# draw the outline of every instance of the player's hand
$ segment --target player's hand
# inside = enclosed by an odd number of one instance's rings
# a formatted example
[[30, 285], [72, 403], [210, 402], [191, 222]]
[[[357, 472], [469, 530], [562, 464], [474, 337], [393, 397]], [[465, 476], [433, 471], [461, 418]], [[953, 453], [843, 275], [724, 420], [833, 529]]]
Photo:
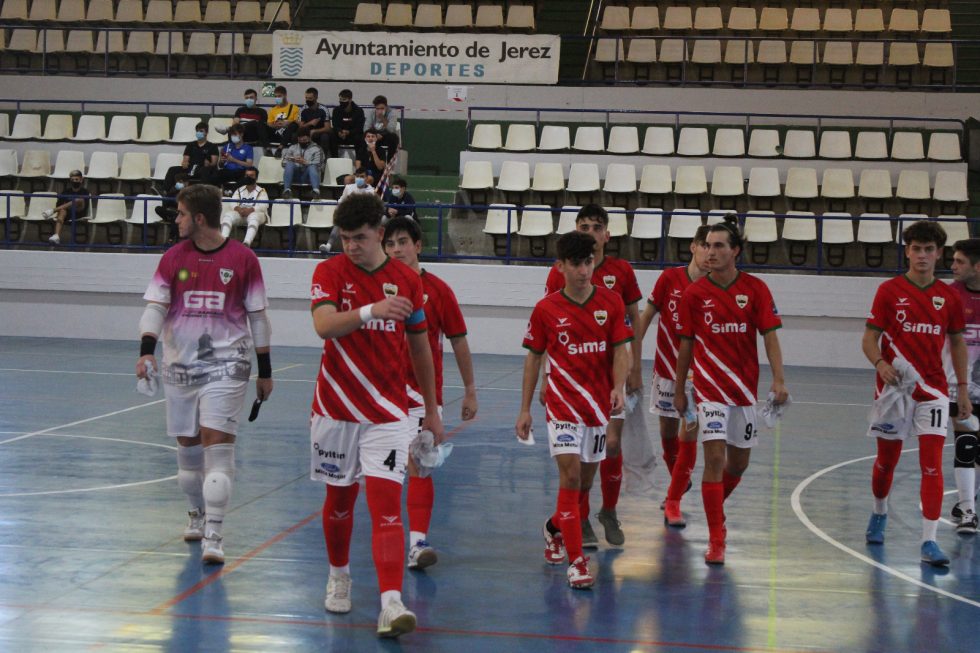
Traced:
[[267, 400], [272, 393], [273, 387], [273, 382], [272, 378], [256, 378], [256, 394], [257, 398], [263, 401]]
[[442, 443], [445, 439], [444, 429], [441, 417], [437, 411], [429, 412], [427, 411], [422, 423], [422, 429], [432, 431], [434, 444], [436, 446]]
[[889, 385], [897, 385], [901, 377], [897, 370], [893, 366], [883, 360], [877, 367], [878, 374], [879, 374], [884, 382]]
[[529, 411], [522, 411], [519, 415], [515, 427], [515, 433], [518, 438], [522, 440], [527, 440], [529, 436], [532, 423], [532, 417]]
[[973, 411], [973, 408], [967, 393], [963, 392], [958, 392], [957, 403], [958, 411], [957, 420], [963, 421], [969, 418]]
[[466, 421], [474, 419], [478, 411], [478, 402], [476, 396], [475, 391], [468, 391], [464, 396], [462, 404], [461, 415], [462, 420]]
[[151, 364], [154, 370], [158, 372], [160, 368], [154, 355], [146, 355], [139, 358], [136, 365], [136, 374], [138, 378], [147, 379], [147, 363]]
[[770, 391], [775, 394], [773, 402], [776, 406], [782, 404], [788, 400], [789, 394], [784, 384], [782, 383], [773, 382]]
[[625, 404], [624, 394], [622, 388], [615, 388], [611, 391], [610, 398], [612, 407], [611, 414], [618, 414], [623, 411]]
[[688, 404], [688, 400], [685, 392], [675, 392], [673, 402], [674, 407], [680, 415], [684, 415], [687, 411]]
[[403, 321], [411, 315], [413, 307], [411, 300], [406, 297], [400, 296], [386, 298], [386, 299], [373, 305], [372, 314], [375, 318], [382, 319], [392, 319], [398, 321]]

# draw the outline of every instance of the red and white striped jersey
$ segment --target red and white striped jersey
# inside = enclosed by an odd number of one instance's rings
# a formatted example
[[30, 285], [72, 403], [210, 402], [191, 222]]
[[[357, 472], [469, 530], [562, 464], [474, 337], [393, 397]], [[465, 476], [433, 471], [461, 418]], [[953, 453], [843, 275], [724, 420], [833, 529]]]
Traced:
[[688, 274], [687, 266], [666, 269], [658, 278], [647, 302], [652, 304], [659, 314], [656, 343], [656, 354], [654, 362], [654, 372], [658, 377], [671, 380], [675, 379], [679, 340], [680, 300], [684, 291], [692, 282]]
[[[593, 285], [611, 290], [620, 296], [626, 306], [637, 303], [642, 297], [633, 268], [627, 261], [616, 257], [605, 256], [599, 265], [595, 267], [592, 278]], [[557, 292], [565, 287], [565, 277], [557, 270], [557, 265], [552, 265], [546, 283], [546, 294]]]
[[[444, 336], [450, 338], [465, 336], [467, 331], [465, 322], [455, 295], [450, 287], [442, 279], [431, 273], [423, 270], [420, 276], [422, 282], [424, 311], [428, 328], [427, 333], [433, 357], [437, 404], [443, 406], [443, 346]], [[408, 381], [409, 408], [416, 408], [424, 405], [420, 387], [415, 377], [410, 358], [405, 357], [406, 373]]]
[[[972, 403], [980, 405], [980, 292], [971, 290], [963, 282], [954, 282], [949, 285], [959, 296], [964, 311], [965, 329], [963, 335], [967, 347], [969, 396]], [[949, 387], [951, 400], [955, 400], [958, 393], [957, 382], [947, 339], [943, 352], [943, 361]]]
[[413, 312], [406, 321], [374, 319], [347, 335], [325, 340], [312, 408], [315, 414], [343, 421], [362, 423], [388, 423], [406, 418], [408, 405], [404, 365], [392, 365], [392, 361], [402, 361], [408, 356], [406, 332], [425, 332], [426, 328], [421, 280], [415, 271], [397, 260], [390, 259], [374, 270], [368, 271], [352, 263], [344, 254], [319, 263], [313, 274], [311, 290], [311, 310], [327, 303], [335, 305], [338, 311], [356, 311], [364, 305], [382, 301], [391, 296], [404, 296], [412, 300]]
[[694, 339], [693, 360], [693, 381], [697, 402], [711, 401], [733, 406], [748, 406], [756, 404], [759, 373], [757, 342], [757, 333], [764, 334], [782, 326], [778, 311], [768, 287], [761, 279], [744, 272], [738, 272], [736, 278], [726, 287], [719, 286], [709, 275], [692, 283], [683, 294], [680, 303], [679, 337]]
[[[965, 329], [964, 309], [957, 292], [941, 281], [935, 280], [927, 287], [919, 287], [902, 274], [885, 282], [878, 288], [866, 324], [870, 328], [881, 332], [880, 343], [882, 358], [891, 365], [898, 355], [908, 361], [922, 378], [923, 382], [916, 385], [911, 398], [918, 401], [948, 398], [948, 385], [942, 362], [942, 350], [948, 333], [959, 333]], [[881, 376], [876, 374], [875, 397], [879, 395], [884, 386]]]
[[545, 398], [548, 420], [571, 422], [586, 426], [601, 426], [608, 423], [610, 414], [614, 348], [632, 339], [633, 333], [625, 319], [625, 305], [619, 295], [603, 287], [594, 286], [593, 293], [582, 305], [567, 297], [563, 291], [550, 294], [538, 302], [533, 310], [523, 342], [524, 347], [538, 354], [547, 354], [550, 370]]

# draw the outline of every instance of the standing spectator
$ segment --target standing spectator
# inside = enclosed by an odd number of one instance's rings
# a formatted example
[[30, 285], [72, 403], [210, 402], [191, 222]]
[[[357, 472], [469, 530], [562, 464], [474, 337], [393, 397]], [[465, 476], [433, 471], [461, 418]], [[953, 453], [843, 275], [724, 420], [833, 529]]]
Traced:
[[322, 167], [324, 163], [324, 153], [318, 144], [311, 143], [309, 128], [301, 128], [297, 133], [297, 142], [284, 150], [282, 157], [282, 164], [284, 171], [283, 191], [282, 198], [287, 199], [292, 197], [291, 185], [295, 181], [299, 183], [309, 183], [315, 200], [320, 198], [320, 186]]
[[300, 112], [299, 107], [288, 102], [285, 86], [277, 86], [274, 90], [275, 106], [268, 113], [267, 120], [268, 142], [277, 144], [275, 155], [278, 159], [284, 148], [295, 140], [295, 135], [299, 127]]
[[397, 130], [397, 120], [394, 112], [389, 108], [387, 97], [383, 95], [379, 95], [374, 98], [373, 102], [374, 110], [370, 127], [379, 132], [381, 136], [381, 141], [380, 146], [388, 151], [390, 156], [398, 149], [399, 141]]
[[250, 247], [260, 227], [266, 223], [269, 205], [265, 203], [269, 199], [265, 189], [257, 185], [258, 169], [249, 166], [244, 173], [244, 184], [235, 191], [231, 198], [238, 201], [230, 210], [223, 213], [221, 219], [221, 235], [227, 238], [230, 234], [233, 227], [244, 223], [248, 226], [243, 240], [243, 244]]
[[415, 218], [416, 209], [415, 206], [416, 200], [407, 190], [407, 181], [402, 177], [397, 176], [393, 177], [389, 186], [385, 191], [383, 199], [386, 206], [386, 211], [389, 218], [400, 217], [404, 217]]
[[226, 183], [233, 183], [237, 186], [241, 184], [246, 169], [253, 166], [254, 151], [251, 145], [243, 142], [243, 128], [238, 125], [233, 125], [228, 129], [229, 141], [220, 149], [219, 162], [219, 169], [212, 175], [211, 183], [221, 188]]
[[49, 209], [42, 214], [45, 218], [56, 222], [53, 235], [49, 238], [49, 242], [54, 245], [60, 244], [60, 232], [63, 225], [68, 219], [75, 220], [88, 217], [90, 194], [89, 190], [83, 185], [84, 179], [81, 170], [72, 170], [69, 175], [68, 183], [62, 193], [58, 195], [57, 204], [54, 209]]
[[363, 110], [354, 103], [352, 93], [348, 88], [339, 92], [339, 105], [333, 109], [331, 117], [332, 130], [328, 148], [331, 156], [336, 158], [340, 146], [357, 147], [363, 139], [365, 116]]
[[305, 91], [305, 104], [300, 111], [299, 128], [307, 127], [310, 131], [311, 140], [319, 144], [331, 127], [326, 108], [318, 102], [318, 89], [311, 87]]
[[[246, 143], [262, 146], [267, 145], [267, 127], [268, 115], [265, 109], [257, 106], [257, 92], [253, 89], [247, 89], [244, 94], [244, 104], [236, 110], [232, 120], [233, 125], [242, 126], [244, 139]], [[218, 128], [217, 132], [221, 134], [227, 133], [229, 128]]]
[[219, 157], [219, 150], [217, 145], [208, 141], [207, 136], [208, 126], [206, 122], [201, 122], [196, 125], [195, 141], [188, 144], [184, 149], [182, 162], [178, 166], [174, 166], [167, 170], [164, 182], [166, 189], [174, 188], [175, 176], [181, 172], [185, 172], [190, 179], [206, 183], [211, 183], [211, 177], [216, 170]]
[[388, 164], [387, 152], [379, 147], [381, 134], [372, 128], [365, 132], [362, 142], [355, 150], [355, 168], [362, 168], [366, 170], [368, 183], [376, 186], [381, 179]]

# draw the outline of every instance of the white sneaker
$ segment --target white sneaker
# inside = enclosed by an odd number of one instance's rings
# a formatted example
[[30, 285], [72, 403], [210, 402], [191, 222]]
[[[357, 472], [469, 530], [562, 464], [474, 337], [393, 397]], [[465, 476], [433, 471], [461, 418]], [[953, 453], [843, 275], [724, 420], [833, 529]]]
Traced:
[[205, 516], [202, 511], [196, 509], [188, 512], [189, 520], [188, 524], [184, 531], [183, 536], [184, 541], [190, 542], [202, 540], [204, 536]]
[[323, 254], [329, 254], [331, 250], [330, 244], [326, 243], [328, 244], [321, 244], [318, 249]]
[[55, 245], [59, 245], [60, 243], [60, 237], [58, 234], [54, 234], [48, 239], [51, 244]]
[[47, 209], [49, 210], [44, 210], [41, 215], [44, 219], [49, 220], [53, 219], [56, 215], [56, 211], [52, 209]]
[[225, 560], [222, 543], [222, 537], [211, 531], [202, 541], [202, 562], [210, 564], [224, 564]]
[[333, 613], [346, 613], [350, 612], [352, 608], [350, 595], [352, 582], [350, 574], [329, 575], [326, 587], [326, 596], [324, 604], [326, 611]]
[[411, 546], [408, 557], [408, 568], [420, 570], [433, 565], [437, 562], [438, 557], [436, 552], [429, 544], [426, 540], [419, 540]]
[[377, 632], [378, 636], [384, 638], [395, 638], [403, 634], [411, 632], [415, 629], [417, 621], [415, 614], [407, 609], [399, 599], [391, 599], [379, 614]]

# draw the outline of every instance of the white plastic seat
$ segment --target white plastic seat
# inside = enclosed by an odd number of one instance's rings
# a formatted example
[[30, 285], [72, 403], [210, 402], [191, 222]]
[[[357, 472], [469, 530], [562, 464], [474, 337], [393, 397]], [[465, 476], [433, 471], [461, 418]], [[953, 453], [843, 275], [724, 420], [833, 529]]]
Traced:
[[656, 40], [652, 38], [635, 38], [630, 41], [627, 51], [625, 61], [633, 64], [648, 65], [654, 63], [657, 59], [656, 44]]
[[576, 230], [576, 221], [578, 213], [582, 207], [566, 205], [561, 208], [558, 224], [555, 230], [556, 235], [560, 235]]
[[887, 137], [886, 133], [881, 131], [860, 131], [857, 136], [854, 154], [857, 159], [872, 160], [888, 159]]
[[924, 49], [922, 65], [928, 68], [952, 68], [955, 63], [953, 44], [946, 42], [927, 42]]
[[587, 126], [582, 126], [577, 128], [572, 149], [579, 151], [592, 152], [601, 152], [605, 150], [604, 133], [603, 127]]
[[119, 165], [118, 154], [114, 152], [96, 151], [91, 154], [86, 177], [92, 180], [106, 180], [119, 178]]
[[886, 213], [862, 213], [858, 220], [857, 241], [866, 244], [875, 244], [888, 243], [892, 242], [893, 237], [890, 216]]
[[438, 4], [428, 3], [421, 3], [417, 5], [414, 23], [415, 28], [420, 29], [437, 29], [442, 27], [443, 18], [442, 17], [442, 6]]
[[558, 192], [565, 190], [565, 182], [562, 164], [555, 162], [536, 162], [534, 168], [531, 190], [537, 192]]
[[383, 25], [389, 28], [402, 28], [411, 27], [413, 22], [412, 5], [407, 3], [388, 3]]
[[167, 171], [172, 167], [180, 165], [182, 160], [182, 155], [178, 153], [172, 153], [169, 152], [157, 154], [151, 179], [155, 181], [164, 181]]
[[491, 204], [487, 212], [486, 221], [482, 232], [492, 235], [505, 235], [518, 232], [519, 228], [519, 213], [514, 204]]
[[633, 238], [639, 240], [657, 240], [663, 237], [663, 211], [659, 208], [639, 208], [634, 212], [632, 228], [630, 235]]
[[[722, 62], [722, 56], [721, 41], [716, 39], [699, 39], [694, 41], [690, 60], [694, 63], [708, 67], [713, 66]], [[706, 76], [713, 71], [707, 70], [699, 73], [699, 78], [711, 78]], [[701, 77], [703, 73], [706, 77]]]
[[630, 24], [630, 30], [636, 32], [648, 32], [660, 29], [659, 10], [657, 6], [641, 5], [633, 8]]
[[607, 5], [603, 10], [602, 16], [600, 24], [600, 29], [607, 32], [621, 32], [629, 30], [631, 26], [630, 17], [630, 8], [627, 6]]
[[55, 21], [57, 17], [57, 9], [56, 0], [31, 0], [28, 17], [31, 22], [42, 22]]
[[859, 179], [858, 192], [858, 197], [865, 199], [874, 199], [883, 200], [892, 199], [893, 193], [890, 171], [886, 169], [866, 169], [861, 171]]
[[149, 153], [145, 152], [126, 152], [123, 155], [118, 178], [124, 181], [137, 181], [150, 179], [152, 174]]
[[951, 245], [960, 240], [970, 239], [969, 224], [965, 215], [939, 215], [936, 222], [943, 228], [947, 235], [947, 245]]
[[782, 239], [790, 241], [816, 241], [816, 222], [813, 212], [803, 211], [788, 211], [783, 224]]
[[290, 3], [286, 2], [280, 3], [276, 1], [269, 2], [268, 0], [264, 4], [263, 19], [264, 23], [288, 24], [291, 18], [290, 9]]
[[848, 8], [838, 8], [830, 7], [825, 10], [823, 20], [823, 31], [831, 33], [832, 36], [838, 37], [850, 32], [854, 29], [852, 10]]
[[566, 188], [567, 191], [575, 193], [586, 193], [598, 191], [600, 188], [600, 178], [598, 165], [594, 163], [575, 162], [570, 165]]
[[951, 132], [933, 132], [930, 136], [927, 157], [929, 160], [942, 161], [961, 161], [961, 157], [960, 138], [959, 134]]
[[201, 122], [199, 117], [193, 116], [181, 116], [176, 119], [172, 136], [168, 142], [175, 143], [184, 144], [196, 141], [196, 125]]
[[24, 194], [12, 194], [5, 196], [0, 196], [0, 222], [6, 221], [8, 217], [15, 219], [23, 219], [26, 214], [26, 204]]
[[764, 31], [783, 32], [789, 28], [789, 21], [787, 9], [782, 7], [766, 6], [762, 8], [759, 19], [759, 30]]
[[17, 150], [11, 149], [0, 149], [0, 177], [8, 177], [17, 176], [19, 169], [18, 154]]
[[257, 24], [262, 22], [260, 3], [256, 0], [237, 0], [234, 9], [234, 17], [233, 22], [238, 25], [251, 23]]
[[241, 56], [245, 55], [247, 50], [243, 34], [235, 33], [223, 32], [218, 35], [217, 44], [215, 50], [215, 54], [220, 57], [237, 56]]
[[338, 204], [336, 201], [328, 200], [326, 201], [315, 202], [310, 205], [307, 217], [305, 223], [298, 225], [312, 231], [331, 229], [334, 225], [334, 214]]
[[464, 165], [463, 175], [459, 186], [461, 189], [474, 190], [485, 190], [493, 188], [494, 182], [492, 163], [489, 161], [467, 161]]
[[95, 202], [94, 209], [94, 214], [91, 220], [91, 224], [108, 224], [118, 222], [124, 222], [127, 216], [126, 211], [126, 203], [124, 199], [125, 195], [114, 193], [106, 193], [98, 196]]
[[647, 164], [642, 167], [638, 190], [642, 193], [650, 195], [666, 195], [672, 192], [673, 188], [672, 171], [670, 165], [660, 164]]
[[464, 4], [456, 3], [456, 4], [447, 4], [444, 21], [444, 26], [449, 29], [456, 30], [471, 28], [474, 26], [473, 13], [473, 4]]
[[227, 135], [217, 130], [227, 130], [233, 123], [233, 118], [226, 116], [213, 116], [208, 119], [207, 141], [218, 145], [222, 145], [228, 141]]
[[50, 114], [46, 122], [42, 140], [70, 140], [73, 135], [73, 131], [72, 116], [67, 114]]
[[919, 31], [918, 12], [914, 9], [896, 8], [891, 12], [887, 29], [897, 35], [913, 36]]
[[816, 158], [815, 133], [810, 130], [804, 130], [790, 129], [784, 135], [783, 156], [790, 158]]
[[555, 151], [566, 150], [570, 148], [570, 134], [568, 126], [558, 125], [545, 125], [542, 129], [538, 146], [538, 150], [543, 151]]
[[248, 55], [251, 57], [271, 57], [272, 53], [272, 34], [266, 33], [254, 33], [252, 36], [248, 45]]
[[854, 31], [861, 35], [865, 35], [873, 37], [880, 37], [885, 30], [883, 13], [880, 7], [872, 8], [858, 8], [855, 13], [854, 27]]
[[799, 66], [812, 66], [820, 61], [817, 55], [816, 43], [813, 41], [799, 40], [791, 41], [789, 59], [789, 63]]
[[854, 58], [853, 45], [851, 42], [829, 41], [824, 44], [822, 59], [823, 64], [831, 66], [849, 66], [854, 64]]
[[642, 153], [651, 155], [662, 156], [670, 155], [675, 153], [675, 144], [673, 128], [664, 126], [649, 126], [645, 132]]
[[506, 137], [503, 148], [508, 151], [518, 151], [522, 152], [533, 151], [536, 146], [536, 141], [535, 126], [532, 124], [510, 124], [508, 127]]
[[86, 114], [81, 116], [79, 119], [77, 131], [72, 138], [73, 141], [86, 142], [104, 140], [106, 136], [105, 125], [105, 118], [101, 115]]
[[928, 170], [910, 169], [903, 169], [899, 173], [896, 189], [896, 197], [903, 200], [925, 201], [930, 199], [931, 195], [930, 178]]
[[787, 170], [784, 194], [788, 199], [814, 199], [818, 197], [818, 188], [816, 170], [813, 168], [792, 167]]
[[708, 132], [707, 128], [695, 127], [682, 127], [679, 134], [677, 149], [677, 154], [684, 156], [705, 156], [709, 155]]
[[745, 64], [751, 64], [755, 62], [755, 57], [754, 42], [748, 39], [742, 40], [736, 40], [732, 39], [725, 42], [725, 46], [723, 62], [732, 66], [741, 66]]
[[475, 16], [474, 26], [479, 29], [488, 29], [495, 30], [503, 28], [504, 24], [503, 7], [499, 5], [494, 5], [478, 4]]
[[171, 134], [169, 117], [165, 116], [145, 116], [142, 123], [141, 130], [138, 142], [143, 143], [161, 143], [169, 140]]
[[18, 113], [15, 117], [11, 133], [6, 137], [10, 140], [35, 140], [41, 138], [41, 118], [39, 114]]
[[661, 63], [668, 64], [680, 64], [687, 60], [687, 47], [685, 41], [679, 38], [666, 38], [661, 40], [660, 47], [660, 53], [658, 59]]
[[606, 151], [616, 154], [632, 154], [639, 151], [639, 135], [637, 127], [633, 126], [613, 126], [610, 130], [608, 147]]
[[931, 35], [945, 35], [952, 32], [950, 9], [946, 9], [928, 8], [923, 11], [920, 32]]
[[618, 163], [610, 163], [607, 167], [603, 190], [608, 193], [634, 193], [637, 189], [636, 169], [634, 164]]
[[846, 159], [851, 158], [852, 151], [851, 147], [850, 134], [846, 131], [826, 130], [821, 133], [819, 152], [819, 157], [833, 159]]
[[204, 24], [215, 25], [228, 24], [232, 23], [232, 17], [231, 2], [228, 0], [209, 0], [206, 4], [203, 19]]
[[891, 158], [897, 160], [923, 160], [925, 157], [924, 150], [923, 137], [921, 132], [894, 132], [891, 153]]
[[11, 31], [10, 39], [7, 45], [7, 50], [14, 52], [25, 52], [32, 53], [39, 52], [39, 35], [37, 31], [33, 29], [17, 28]]
[[918, 66], [920, 63], [920, 59], [918, 47], [917, 43], [895, 42], [889, 43], [888, 58], [888, 65], [902, 67]]
[[158, 32], [155, 52], [156, 56], [165, 57], [168, 55], [184, 55], [184, 40], [183, 33], [178, 31], [172, 31], [170, 32]]
[[272, 203], [268, 215], [268, 220], [264, 226], [271, 229], [288, 229], [291, 227], [298, 227], [303, 224], [303, 208], [300, 200], [279, 200]]
[[519, 219], [520, 227], [517, 233], [523, 237], [536, 238], [548, 236], [555, 232], [551, 212], [551, 207], [547, 205], [526, 205], [521, 212]]
[[706, 194], [708, 190], [707, 185], [707, 180], [704, 167], [700, 165], [683, 165], [677, 167], [675, 171], [675, 178], [674, 193], [677, 195], [699, 195]]
[[144, 20], [143, 0], [119, 0], [116, 9], [115, 21], [119, 23], [142, 23]]
[[49, 176], [53, 179], [63, 180], [69, 178], [70, 172], [77, 169], [85, 173], [86, 168], [83, 151], [67, 150], [62, 150], [57, 153], [54, 170]]
[[137, 31], [130, 33], [124, 50], [126, 54], [133, 55], [153, 55], [156, 51], [156, 46], [153, 32], [143, 32]]
[[88, 54], [94, 52], [94, 42], [91, 30], [72, 30], [68, 32], [65, 45], [65, 52], [72, 54]]
[[793, 11], [790, 25], [790, 29], [801, 34], [811, 34], [820, 30], [821, 26], [820, 13], [818, 8], [810, 7], [796, 7]]
[[57, 195], [53, 193], [34, 193], [28, 200], [27, 210], [21, 219], [25, 221], [32, 221], [41, 222], [47, 220], [44, 216], [45, 212], [54, 209], [57, 205]]
[[137, 120], [136, 116], [128, 115], [114, 115], [110, 121], [108, 135], [103, 139], [109, 142], [125, 142], [134, 141], [138, 140]]
[[502, 146], [501, 125], [494, 123], [481, 123], [474, 126], [473, 137], [469, 147], [476, 149], [500, 149]]
[[747, 241], [751, 243], [772, 243], [778, 241], [778, 235], [777, 222], [774, 212], [770, 211], [762, 211], [756, 210], [746, 214], [744, 226], [744, 235]]
[[[177, 0], [173, 13], [173, 22], [180, 24], [187, 24], [202, 23], [202, 18], [199, 0]], [[209, 0], [208, 4], [215, 4], [215, 0]]]
[[715, 133], [712, 151], [713, 156], [738, 157], [745, 156], [746, 152], [744, 130], [737, 128], [718, 128]]
[[257, 183], [267, 189], [271, 186], [277, 185], [283, 183], [284, 170], [279, 160], [269, 156], [264, 156], [259, 159], [257, 167], [258, 173]]
[[693, 238], [697, 230], [702, 224], [702, 215], [699, 209], [681, 209], [679, 208], [672, 211], [669, 223], [667, 234], [669, 238], [673, 238], [688, 239]]
[[781, 196], [781, 191], [779, 177], [779, 170], [774, 167], [752, 167], [749, 172], [749, 176], [747, 188], [747, 195], [751, 198], [774, 198]]
[[730, 210], [713, 209], [708, 211], [706, 216], [705, 225], [709, 226], [720, 223], [725, 221], [725, 217], [733, 213], [734, 212]]
[[670, 5], [664, 10], [662, 30], [688, 31], [693, 29], [693, 17], [691, 8], [686, 6]]
[[627, 213], [624, 207], [603, 206], [609, 218], [609, 223], [607, 229], [608, 233], [611, 238], [616, 238], [626, 236], [628, 232]]
[[161, 219], [155, 210], [158, 207], [162, 206], [162, 199], [158, 196], [146, 194], [138, 194], [131, 210], [125, 221], [128, 224], [137, 226], [155, 224], [161, 222]]
[[23, 178], [32, 178], [49, 177], [51, 172], [50, 156], [49, 152], [42, 150], [28, 150], [23, 153], [20, 170], [17, 176]]
[[534, 9], [534, 5], [516, 5], [512, 4], [508, 7], [505, 25], [508, 30], [528, 30], [533, 31], [536, 27]]
[[507, 192], [527, 192], [530, 188], [530, 167], [528, 161], [503, 161], [501, 165], [499, 178], [497, 184], [497, 189]]
[[321, 185], [332, 187], [342, 187], [343, 183], [337, 182], [337, 178], [353, 175], [355, 171], [352, 160], [347, 157], [329, 157], [326, 162], [326, 174]]
[[824, 244], [847, 244], [855, 242], [853, 221], [851, 213], [841, 212], [827, 212], [822, 215], [820, 220], [822, 228], [821, 239]]
[[173, 6], [171, 0], [149, 0], [146, 6], [144, 21], [148, 23], [155, 23], [159, 24], [174, 23]]
[[380, 26], [383, 22], [383, 13], [381, 4], [377, 3], [359, 2], [356, 8], [353, 24], [360, 27], [371, 26]]
[[855, 187], [853, 175], [853, 171], [849, 168], [827, 168], [823, 171], [820, 188], [820, 196], [827, 199], [849, 199], [855, 197]]
[[713, 171], [710, 193], [712, 197], [739, 197], [745, 194], [745, 185], [741, 166], [716, 166]]
[[968, 201], [967, 183], [967, 173], [964, 171], [957, 171], [941, 170], [936, 173], [935, 181], [933, 189], [933, 199], [940, 202], [964, 202]]
[[788, 61], [787, 56], [786, 43], [782, 40], [764, 40], [759, 41], [756, 61], [760, 64], [772, 66], [778, 66], [784, 64]]
[[709, 32], [721, 30], [724, 27], [721, 7], [717, 6], [707, 6], [703, 7], [698, 7], [695, 11], [693, 29], [700, 32]]
[[853, 62], [860, 66], [871, 67], [881, 67], [885, 63], [884, 47], [884, 43], [880, 41], [862, 41], [858, 43], [857, 53]]
[[774, 129], [757, 128], [751, 130], [749, 136], [748, 155], [754, 157], [778, 157], [781, 153], [780, 136], [778, 130]]
[[5, 0], [0, 9], [0, 21], [27, 21], [29, 17], [28, 0]]

